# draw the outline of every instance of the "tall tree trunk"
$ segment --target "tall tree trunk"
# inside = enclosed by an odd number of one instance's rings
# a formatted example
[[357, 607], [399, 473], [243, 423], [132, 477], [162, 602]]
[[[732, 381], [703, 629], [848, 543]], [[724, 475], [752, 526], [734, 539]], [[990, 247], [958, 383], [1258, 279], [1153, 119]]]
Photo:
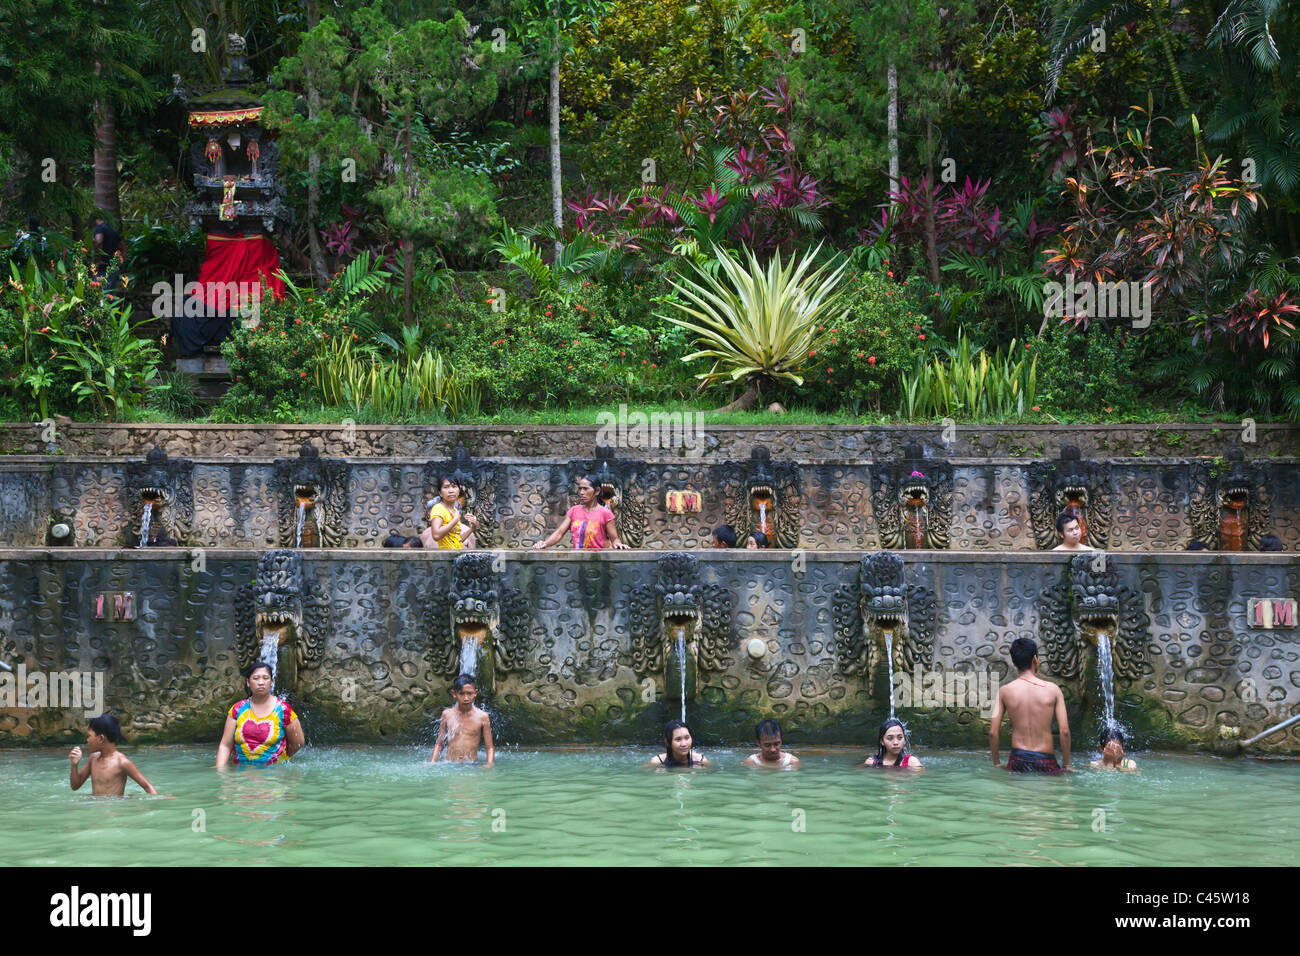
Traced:
[[[120, 209], [116, 143], [116, 114], [112, 103], [102, 99], [94, 103], [96, 146], [94, 150], [94, 202], [115, 226], [120, 226]], [[97, 78], [100, 74], [101, 64], [97, 61], [93, 69]]]
[[745, 410], [751, 408], [760, 401], [762, 396], [760, 379], [756, 376], [752, 376], [747, 387], [740, 397], [724, 406], [714, 410], [714, 413], [722, 413]]
[[926, 153], [927, 187], [925, 201], [925, 229], [926, 251], [931, 279], [937, 290], [942, 282], [937, 253], [934, 201], [937, 189], [934, 177], [933, 150], [933, 119], [927, 116], [926, 123]]
[[[404, 271], [403, 286], [403, 323], [408, 326], [415, 324], [413, 307], [415, 258], [413, 238], [409, 235], [404, 235], [400, 242], [403, 252]], [[404, 129], [403, 158], [404, 166], [403, 173], [414, 180], [414, 170], [412, 152], [411, 118], [408, 111]]]
[[[313, 149], [308, 156], [307, 227], [311, 264], [317, 288], [322, 288], [329, 283], [319, 231], [319, 212], [320, 190], [319, 178], [321, 161], [319, 151]], [[320, 96], [312, 77], [312, 70], [308, 68], [306, 74], [308, 115], [309, 121], [316, 121], [320, 108]], [[319, 24], [319, 0], [306, 0], [307, 29], [311, 30]]]
[[[557, 18], [555, 38], [552, 49], [552, 61], [550, 79], [549, 113], [550, 133], [550, 150], [552, 189], [552, 221], [557, 232], [563, 228], [562, 184], [560, 142], [560, 49], [559, 26]], [[557, 262], [562, 252], [563, 247], [558, 235], [555, 241], [555, 254]]]
[[[888, 101], [887, 129], [888, 135], [890, 189], [891, 193], [898, 191], [900, 174], [898, 121], [899, 117], [898, 84], [897, 65], [891, 57], [887, 69]], [[892, 207], [894, 200], [887, 196], [887, 203]]]

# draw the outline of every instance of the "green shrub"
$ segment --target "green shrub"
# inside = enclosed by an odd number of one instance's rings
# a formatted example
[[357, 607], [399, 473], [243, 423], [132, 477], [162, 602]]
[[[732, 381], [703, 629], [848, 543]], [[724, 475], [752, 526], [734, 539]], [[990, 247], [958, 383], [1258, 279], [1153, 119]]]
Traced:
[[915, 356], [935, 343], [931, 322], [925, 311], [924, 293], [918, 284], [894, 282], [890, 277], [874, 271], [850, 272], [842, 286], [847, 315], [830, 328], [822, 349], [804, 364], [805, 385], [789, 395], [823, 410], [845, 409], [854, 413], [894, 409], [900, 400], [899, 385], [902, 376], [913, 367]]
[[1045, 413], [1086, 413], [1120, 414], [1138, 403], [1138, 385], [1134, 376], [1134, 351], [1141, 341], [1141, 334], [1134, 334], [1121, 328], [1109, 333], [1095, 325], [1085, 332], [1077, 331], [1070, 326], [1049, 322], [1042, 337], [1028, 342], [1038, 357], [1038, 392], [1036, 402]]
[[222, 401], [219, 413], [237, 416], [262, 416], [284, 403], [296, 409], [315, 402], [315, 370], [320, 348], [333, 338], [357, 335], [353, 327], [362, 313], [364, 303], [359, 299], [344, 299], [327, 291], [319, 295], [306, 294], [297, 302], [292, 295], [276, 302], [268, 293], [262, 304], [260, 322], [257, 326], [237, 324], [222, 348], [234, 380]]

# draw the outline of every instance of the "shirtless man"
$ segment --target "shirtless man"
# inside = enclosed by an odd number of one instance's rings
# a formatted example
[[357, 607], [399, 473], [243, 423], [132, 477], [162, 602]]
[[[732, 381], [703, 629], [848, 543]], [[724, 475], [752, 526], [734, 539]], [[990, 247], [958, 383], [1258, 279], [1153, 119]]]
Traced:
[[85, 741], [91, 756], [83, 769], [79, 767], [83, 752], [81, 747], [75, 745], [70, 752], [70, 784], [73, 791], [79, 790], [89, 776], [92, 781], [92, 795], [124, 796], [126, 779], [130, 777], [149, 794], [157, 795], [157, 791], [128, 758], [117, 751], [116, 745], [123, 740], [118, 718], [110, 714], [104, 714], [90, 720]]
[[452, 694], [457, 706], [445, 708], [442, 712], [439, 733], [429, 763], [436, 762], [441, 752], [446, 748], [446, 759], [450, 762], [476, 762], [481, 740], [486, 748], [486, 766], [493, 767], [495, 752], [489, 714], [473, 705], [476, 695], [476, 685], [473, 677], [462, 673], [452, 684]]
[[780, 769], [800, 769], [800, 760], [792, 754], [782, 752], [782, 733], [780, 725], [775, 719], [768, 718], [760, 721], [756, 727], [756, 737], [761, 751], [746, 759], [743, 765], [753, 768]]
[[1076, 516], [1068, 512], [1062, 512], [1056, 519], [1057, 532], [1062, 536], [1062, 543], [1055, 547], [1054, 551], [1090, 551], [1095, 549], [1082, 543], [1083, 533]]
[[[1070, 750], [1070, 733], [1063, 695], [1058, 685], [1037, 678], [1040, 663], [1036, 641], [1022, 637], [1012, 642], [1010, 656], [1019, 673], [1017, 679], [1001, 687], [992, 711], [989, 737], [993, 766], [1001, 766], [999, 755], [999, 735], [1004, 711], [1009, 714], [1012, 722], [1011, 753], [1006, 769], [1013, 772], [1054, 774], [1069, 770]], [[1054, 752], [1052, 721], [1054, 716], [1058, 725], [1063, 759], [1062, 765], [1057, 764]]]

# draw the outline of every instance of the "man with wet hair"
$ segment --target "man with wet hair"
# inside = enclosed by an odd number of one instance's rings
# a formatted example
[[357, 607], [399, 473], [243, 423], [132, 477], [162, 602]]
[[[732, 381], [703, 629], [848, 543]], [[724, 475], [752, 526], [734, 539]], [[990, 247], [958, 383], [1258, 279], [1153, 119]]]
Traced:
[[1067, 511], [1058, 515], [1056, 519], [1056, 529], [1062, 539], [1062, 543], [1055, 547], [1054, 551], [1090, 551], [1095, 549], [1082, 543], [1083, 532], [1078, 520], [1077, 516]]
[[782, 730], [777, 720], [767, 717], [757, 723], [755, 733], [760, 749], [758, 753], [751, 755], [745, 762], [745, 766], [769, 769], [798, 769], [801, 763], [795, 755], [782, 752]]
[[[992, 711], [989, 735], [990, 748], [994, 766], [1001, 766], [999, 755], [999, 735], [1004, 712], [1010, 716], [1012, 725], [1011, 754], [1006, 767], [1011, 772], [1056, 774], [1069, 770], [1070, 750], [1070, 732], [1063, 694], [1057, 685], [1037, 677], [1040, 664], [1036, 641], [1022, 636], [1011, 643], [1010, 656], [1019, 673], [1017, 678], [1000, 688]], [[1053, 717], [1058, 724], [1063, 760], [1059, 766], [1055, 758], [1052, 728]]]
[[737, 545], [737, 537], [735, 531], [728, 525], [723, 525], [716, 527], [712, 532], [714, 548], [734, 549]]

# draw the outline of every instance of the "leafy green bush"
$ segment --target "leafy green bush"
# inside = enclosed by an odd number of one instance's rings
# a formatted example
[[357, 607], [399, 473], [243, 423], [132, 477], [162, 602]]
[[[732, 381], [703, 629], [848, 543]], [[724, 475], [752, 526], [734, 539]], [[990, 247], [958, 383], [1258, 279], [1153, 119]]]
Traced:
[[914, 366], [914, 357], [935, 343], [931, 323], [925, 311], [924, 293], [920, 284], [894, 282], [888, 275], [873, 271], [850, 272], [842, 286], [843, 304], [849, 307], [844, 318], [825, 330], [828, 334], [821, 350], [804, 363], [805, 385], [789, 395], [824, 410], [844, 408], [856, 413], [868, 410], [894, 409], [898, 402], [900, 377]]
[[127, 418], [139, 404], [142, 390], [155, 377], [162, 355], [151, 341], [137, 333], [142, 323], [131, 324], [128, 302], [105, 289], [82, 252], [41, 264], [28, 258], [22, 268], [11, 262], [8, 279], [0, 292], [0, 390], [26, 415], [45, 417], [54, 413], [76, 414], [88, 401], [99, 418]]
[[221, 402], [220, 413], [238, 416], [254, 416], [281, 406], [298, 409], [315, 401], [315, 373], [322, 347], [341, 336], [359, 339], [358, 327], [366, 325], [366, 297], [382, 289], [390, 276], [365, 253], [331, 281], [329, 288], [320, 293], [300, 289], [287, 281], [285, 298], [276, 301], [269, 293], [262, 299], [258, 320], [237, 324], [222, 348], [235, 382]]
[[959, 330], [956, 345], [942, 350], [943, 354], [930, 357], [918, 354], [914, 368], [903, 377], [900, 411], [906, 419], [946, 416], [978, 419], [1022, 417], [1035, 409], [1038, 359], [1029, 348], [1022, 350], [1015, 338], [1010, 342], [1005, 353], [1000, 346], [992, 353], [981, 347], [974, 347], [963, 330]]
[[1095, 326], [1083, 333], [1068, 326], [1050, 322], [1041, 337], [1027, 343], [1038, 357], [1038, 392], [1036, 402], [1046, 413], [1061, 412], [1119, 414], [1136, 405], [1139, 400], [1138, 387], [1134, 370], [1135, 352], [1151, 335], [1136, 335], [1121, 328], [1109, 333]]

